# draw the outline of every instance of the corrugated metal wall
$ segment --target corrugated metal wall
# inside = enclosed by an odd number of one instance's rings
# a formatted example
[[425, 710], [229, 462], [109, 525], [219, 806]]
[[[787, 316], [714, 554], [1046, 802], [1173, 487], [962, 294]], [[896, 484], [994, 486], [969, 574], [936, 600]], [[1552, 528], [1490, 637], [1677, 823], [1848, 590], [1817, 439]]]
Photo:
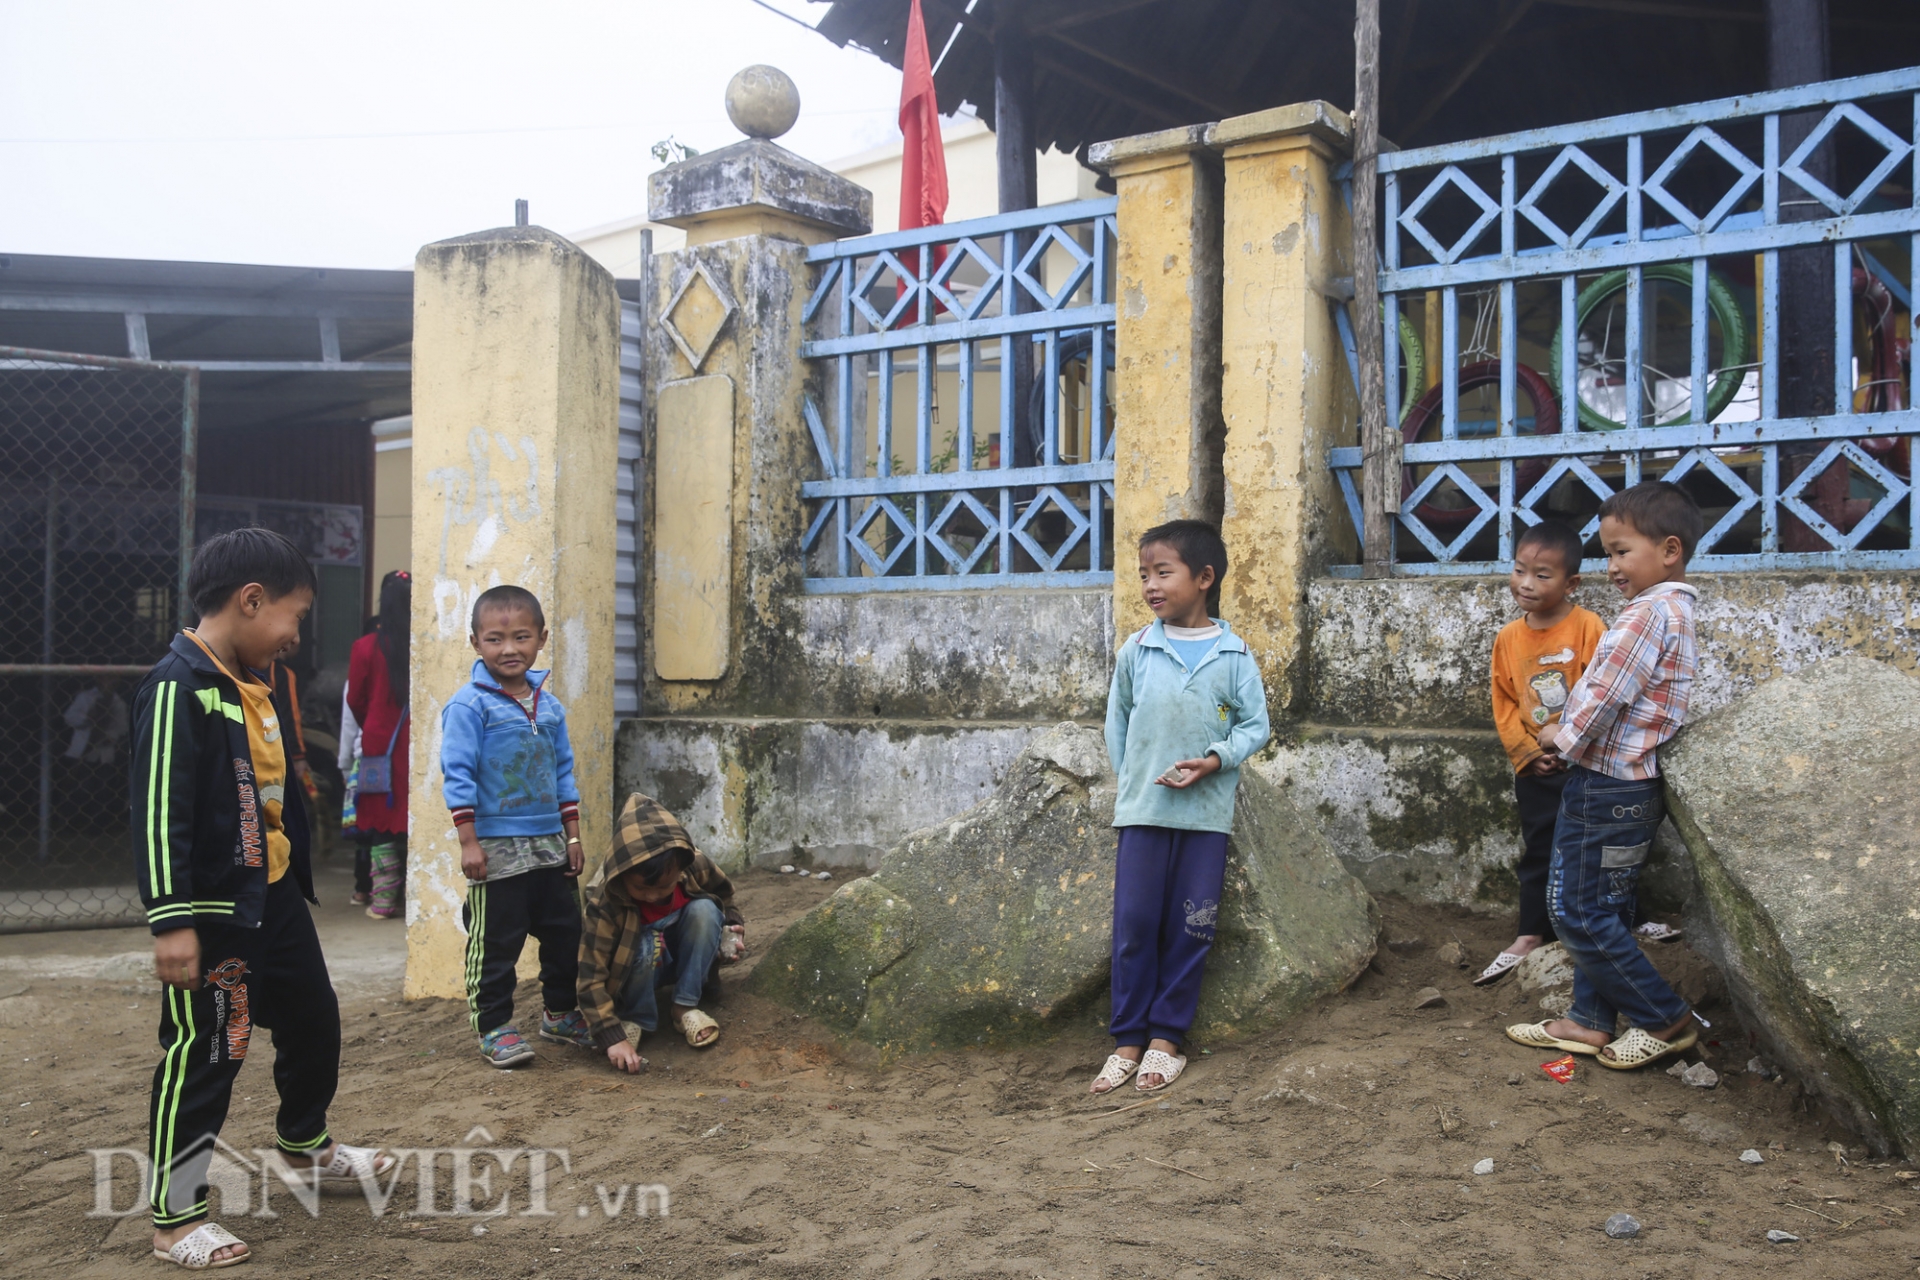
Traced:
[[639, 715], [641, 692], [638, 589], [638, 550], [643, 482], [644, 452], [641, 353], [643, 326], [641, 304], [621, 301], [620, 392], [616, 513], [617, 520], [614, 707], [616, 718]]

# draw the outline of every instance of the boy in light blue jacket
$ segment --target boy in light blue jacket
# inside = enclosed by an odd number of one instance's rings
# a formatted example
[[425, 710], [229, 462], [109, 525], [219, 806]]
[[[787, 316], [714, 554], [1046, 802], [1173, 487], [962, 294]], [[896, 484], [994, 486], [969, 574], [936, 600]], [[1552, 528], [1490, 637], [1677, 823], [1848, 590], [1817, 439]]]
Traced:
[[515, 966], [529, 934], [539, 941], [544, 1006], [540, 1037], [587, 1048], [593, 1045], [577, 1003], [576, 982], [581, 926], [575, 883], [583, 865], [577, 822], [579, 801], [564, 707], [545, 687], [549, 672], [530, 669], [548, 639], [539, 599], [519, 586], [499, 586], [482, 593], [473, 606], [471, 643], [478, 654], [469, 683], [449, 700], [441, 713], [443, 792], [460, 840], [462, 870], [469, 882], [464, 917], [468, 932], [466, 977], [471, 1023], [484, 1058], [502, 1069], [530, 1061], [535, 1052], [512, 1024]]
[[1216, 529], [1202, 521], [1180, 520], [1154, 527], [1140, 538], [1139, 561], [1143, 595], [1158, 620], [1125, 641], [1116, 660], [1104, 733], [1118, 784], [1114, 822], [1119, 831], [1115, 884], [1110, 1032], [1117, 1047], [1093, 1082], [1092, 1093], [1111, 1092], [1138, 1070], [1137, 1090], [1149, 1094], [1172, 1084], [1188, 1061], [1179, 1051], [1195, 1016], [1205, 961], [1214, 937], [1240, 765], [1270, 737], [1266, 700], [1259, 669], [1243, 641], [1208, 611], [1227, 568], [1226, 548]]

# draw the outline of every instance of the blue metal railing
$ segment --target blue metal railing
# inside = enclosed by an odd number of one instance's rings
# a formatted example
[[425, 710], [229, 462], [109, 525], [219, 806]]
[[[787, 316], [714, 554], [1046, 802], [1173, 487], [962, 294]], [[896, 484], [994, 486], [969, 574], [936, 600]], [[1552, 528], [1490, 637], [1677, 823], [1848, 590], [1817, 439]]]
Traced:
[[[1385, 403], [1401, 406], [1401, 314], [1415, 295], [1441, 350], [1424, 354], [1441, 378], [1402, 419], [1404, 480], [1394, 523], [1396, 568], [1414, 574], [1484, 573], [1505, 568], [1519, 532], [1549, 516], [1567, 518], [1590, 539], [1599, 501], [1622, 486], [1661, 477], [1690, 487], [1708, 517], [1695, 568], [1920, 567], [1920, 491], [1912, 484], [1912, 438], [1920, 433], [1913, 370], [1897, 320], [1920, 290], [1920, 68], [1382, 155]], [[1821, 254], [1833, 288], [1831, 411], [1782, 417], [1782, 253]], [[1330, 458], [1358, 530], [1358, 448], [1333, 448]], [[1528, 358], [1550, 367], [1551, 405], [1542, 378], [1522, 368]], [[1473, 306], [1472, 336], [1462, 343], [1462, 301]], [[1748, 353], [1746, 332], [1758, 319], [1758, 353]], [[1470, 431], [1469, 420], [1491, 418], [1496, 432]], [[1885, 265], [1904, 256], [1905, 278]]]
[[[1107, 197], [946, 225], [825, 243], [807, 253], [821, 273], [802, 314], [812, 333], [801, 354], [826, 367], [818, 380], [827, 409], [810, 392], [803, 406], [823, 477], [801, 484], [808, 519], [802, 549], [809, 592], [951, 589], [998, 585], [1077, 586], [1110, 584], [1113, 445], [1109, 399], [1114, 358], [1112, 278], [1116, 201]], [[911, 376], [911, 458], [897, 456], [900, 400], [896, 383]]]

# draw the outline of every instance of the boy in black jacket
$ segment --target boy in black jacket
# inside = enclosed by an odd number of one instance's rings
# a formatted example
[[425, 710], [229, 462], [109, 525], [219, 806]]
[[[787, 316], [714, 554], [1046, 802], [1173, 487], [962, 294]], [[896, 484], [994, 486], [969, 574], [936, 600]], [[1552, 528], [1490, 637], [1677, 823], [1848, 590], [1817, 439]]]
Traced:
[[336, 1142], [328, 1134], [325, 1115], [336, 1088], [341, 1044], [338, 1008], [307, 903], [313, 901], [303, 789], [291, 782], [282, 730], [294, 714], [257, 675], [293, 639], [312, 603], [316, 577], [302, 552], [276, 532], [248, 527], [209, 540], [195, 555], [187, 586], [200, 623], [176, 637], [135, 694], [130, 796], [136, 876], [155, 941], [155, 970], [164, 985], [160, 1037], [164, 1053], [152, 1086], [149, 1197], [155, 1222], [154, 1255], [194, 1270], [244, 1260], [248, 1246], [207, 1218], [207, 1173], [254, 1023], [272, 1028], [279, 1107], [276, 1125], [280, 1157], [316, 1182], [361, 1180], [391, 1169], [393, 1157]]

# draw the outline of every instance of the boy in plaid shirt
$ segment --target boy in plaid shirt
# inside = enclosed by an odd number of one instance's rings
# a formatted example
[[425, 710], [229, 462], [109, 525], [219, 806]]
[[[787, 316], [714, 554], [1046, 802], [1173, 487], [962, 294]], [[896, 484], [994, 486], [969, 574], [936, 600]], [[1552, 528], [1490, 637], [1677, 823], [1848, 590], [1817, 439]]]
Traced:
[[[1651, 480], [1609, 497], [1600, 509], [1600, 535], [1611, 580], [1630, 602], [1601, 640], [1591, 663], [1570, 692], [1559, 722], [1540, 729], [1538, 743], [1568, 761], [1569, 774], [1557, 821], [1548, 884], [1548, 905], [1556, 933], [1575, 964], [1574, 1002], [1566, 1019], [1508, 1027], [1507, 1036], [1527, 1046], [1596, 1056], [1601, 1066], [1619, 1069], [1638, 1067], [1695, 1044], [1691, 1011], [1641, 952], [1632, 932], [1637, 883], [1665, 808], [1656, 751], [1685, 721], [1695, 662], [1693, 603], [1697, 590], [1685, 582], [1685, 567], [1704, 529], [1701, 514], [1689, 495], [1671, 483]], [[1624, 1013], [1631, 1028], [1615, 1039], [1616, 1018]]]

